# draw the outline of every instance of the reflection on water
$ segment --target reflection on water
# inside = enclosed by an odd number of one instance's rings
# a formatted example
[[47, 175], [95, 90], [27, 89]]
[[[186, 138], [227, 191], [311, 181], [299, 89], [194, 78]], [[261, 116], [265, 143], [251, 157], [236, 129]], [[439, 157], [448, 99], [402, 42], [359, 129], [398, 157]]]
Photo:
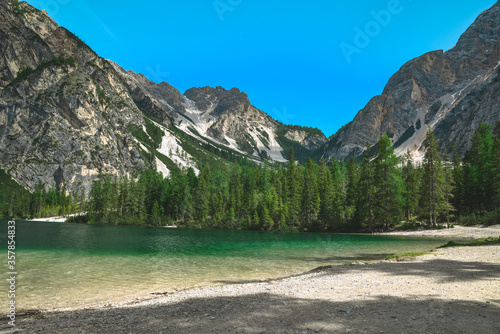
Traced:
[[[154, 228], [126, 226], [99, 226], [58, 223], [17, 221], [16, 226], [16, 258], [18, 274], [16, 301], [19, 309], [72, 307], [106, 302], [120, 297], [149, 292], [161, 292], [219, 282], [235, 282], [284, 276], [307, 271], [319, 266], [357, 260], [374, 260], [383, 258], [388, 254], [410, 251], [426, 251], [443, 244], [444, 240], [346, 234], [292, 233]], [[7, 224], [4, 220], [0, 225], [1, 231], [7, 231]], [[7, 291], [7, 284], [2, 280], [1, 291]], [[6, 245], [6, 234], [1, 234], [2, 245]]]

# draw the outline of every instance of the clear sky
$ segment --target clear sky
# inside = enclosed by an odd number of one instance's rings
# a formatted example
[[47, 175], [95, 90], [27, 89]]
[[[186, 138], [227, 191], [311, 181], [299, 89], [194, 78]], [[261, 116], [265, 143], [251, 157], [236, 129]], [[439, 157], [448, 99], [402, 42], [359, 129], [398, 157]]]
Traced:
[[126, 69], [142, 73], [154, 81], [167, 81], [183, 93], [187, 88], [207, 86], [237, 87], [247, 93], [253, 105], [284, 123], [317, 127], [329, 136], [355, 116], [373, 96], [381, 93], [390, 76], [409, 60], [429, 51], [451, 48], [461, 35], [480, 13], [494, 4], [495, 0], [454, 1], [450, 0], [396, 0], [346, 1], [324, 0], [309, 1], [283, 0], [172, 0], [157, 1], [102, 0], [27, 0], [35, 7], [46, 10], [57, 22], [77, 35], [103, 57], [113, 60]]

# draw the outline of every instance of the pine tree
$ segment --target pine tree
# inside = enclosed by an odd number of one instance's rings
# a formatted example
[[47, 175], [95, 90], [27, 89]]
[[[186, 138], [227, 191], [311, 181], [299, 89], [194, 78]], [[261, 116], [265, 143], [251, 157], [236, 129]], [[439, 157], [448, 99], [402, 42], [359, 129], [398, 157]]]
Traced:
[[269, 210], [264, 206], [262, 210], [261, 219], [261, 229], [272, 230], [273, 226], [274, 226], [274, 222], [270, 216], [269, 214]]
[[208, 168], [206, 167], [201, 170], [198, 180], [198, 183], [194, 199], [195, 203], [195, 216], [196, 220], [200, 223], [204, 223], [208, 215], [209, 209], [209, 176], [210, 172]]
[[320, 200], [317, 182], [317, 177], [316, 166], [313, 161], [309, 157], [306, 167], [304, 171], [304, 183], [302, 195], [302, 211], [304, 215], [304, 218], [307, 229], [311, 228], [316, 220], [319, 213], [320, 207]]
[[144, 225], [147, 223], [146, 218], [147, 218], [146, 199], [146, 190], [147, 184], [146, 186], [145, 182], [141, 182], [141, 179], [139, 178], [138, 182], [136, 182], [133, 196], [136, 198], [136, 210], [135, 215], [137, 223], [137, 224]]
[[118, 210], [118, 214], [120, 218], [120, 220], [125, 216], [123, 215], [127, 215], [127, 205], [129, 202], [129, 189], [128, 180], [125, 178], [121, 178], [119, 184], [119, 192], [117, 204]]
[[494, 189], [495, 177], [495, 159], [493, 149], [493, 135], [490, 126], [484, 123], [480, 123], [472, 139], [471, 147], [466, 154], [465, 160], [469, 169], [471, 186], [474, 194], [474, 201], [471, 203], [475, 212], [481, 214], [494, 209], [495, 187]]
[[6, 204], [7, 192], [6, 188], [6, 184], [3, 182], [1, 182], [0, 185], [0, 216], [5, 212]]
[[498, 121], [494, 128], [494, 141], [493, 145], [494, 165], [494, 182], [493, 180], [494, 186], [494, 199], [495, 209], [500, 208], [500, 121]]
[[35, 186], [35, 189], [32, 195], [33, 196], [33, 200], [32, 207], [33, 205], [32, 211], [31, 209], [32, 213], [35, 217], [40, 217], [43, 210], [44, 202], [44, 196], [45, 190], [43, 185], [41, 181]]
[[453, 141], [451, 146], [452, 162], [453, 166], [452, 171], [452, 175], [454, 186], [452, 200], [452, 204], [459, 214], [465, 214], [464, 209], [465, 202], [464, 177], [464, 170], [459, 153], [458, 153], [455, 141]]
[[337, 231], [338, 227], [346, 224], [346, 200], [347, 184], [344, 170], [343, 166], [338, 162], [336, 158], [330, 159], [330, 169], [332, 177], [333, 196], [332, 215], [331, 220], [330, 218], [328, 229], [332, 231]]
[[101, 215], [103, 211], [102, 200], [102, 189], [101, 191], [102, 186], [100, 180], [94, 180], [92, 184], [89, 196], [90, 196], [89, 201], [90, 220], [94, 222], [100, 221]]
[[334, 186], [332, 182], [332, 178], [331, 173], [327, 165], [325, 160], [322, 158], [320, 161], [318, 172], [318, 188], [319, 192], [320, 204], [319, 214], [318, 218], [320, 222], [322, 230], [326, 230], [330, 223], [333, 217], [334, 195]]
[[257, 228], [260, 224], [260, 220], [257, 210], [254, 210], [254, 212], [252, 222], [253, 228]]
[[453, 199], [454, 186], [455, 186], [453, 175], [453, 164], [448, 161], [449, 157], [446, 148], [443, 153], [443, 157], [444, 163], [443, 167], [444, 179], [444, 195], [445, 201], [444, 205], [445, 205], [444, 213], [446, 217], [447, 227], [448, 229], [450, 226], [450, 220], [453, 216], [452, 212], [455, 210], [452, 203]]
[[347, 223], [352, 223], [355, 214], [356, 208], [357, 200], [359, 193], [358, 185], [360, 177], [359, 172], [359, 167], [354, 158], [350, 156], [347, 166], [347, 182], [346, 197], [345, 204], [346, 202], [345, 211]]
[[373, 231], [374, 209], [373, 205], [375, 200], [376, 191], [375, 184], [375, 174], [374, 167], [371, 161], [373, 157], [373, 151], [371, 146], [367, 141], [366, 145], [366, 149], [361, 167], [359, 186], [359, 194], [356, 206], [356, 215], [355, 219], [357, 223], [356, 229], [360, 229], [364, 224], [371, 233]]
[[423, 207], [429, 218], [429, 225], [436, 226], [437, 224], [437, 218], [445, 206], [445, 195], [444, 182], [445, 182], [441, 158], [438, 144], [434, 137], [433, 133], [429, 131], [426, 137], [426, 142], [425, 146], [426, 150], [425, 160], [423, 166], [422, 198]]
[[418, 206], [419, 194], [419, 187], [418, 172], [413, 163], [413, 158], [409, 150], [408, 150], [404, 157], [402, 172], [402, 175], [405, 186], [405, 190], [404, 194], [405, 198], [405, 204], [404, 208], [407, 221], [411, 221], [416, 212]]
[[157, 201], [155, 201], [152, 208], [151, 217], [151, 224], [155, 226], [160, 226], [161, 224], [161, 216], [160, 207]]
[[399, 161], [398, 157], [394, 154], [394, 150], [391, 146], [390, 138], [386, 135], [382, 135], [377, 143], [377, 155], [374, 160], [375, 182], [376, 193], [375, 200], [374, 218], [377, 224], [380, 224], [384, 229], [388, 229], [389, 225], [398, 224], [402, 218], [403, 196], [403, 182], [398, 167]]
[[287, 202], [289, 209], [289, 218], [290, 222], [293, 227], [299, 227], [300, 201], [300, 195], [301, 187], [299, 177], [299, 173], [297, 169], [293, 148], [291, 148], [287, 170], [287, 183], [286, 181], [288, 187], [287, 192], [288, 195]]

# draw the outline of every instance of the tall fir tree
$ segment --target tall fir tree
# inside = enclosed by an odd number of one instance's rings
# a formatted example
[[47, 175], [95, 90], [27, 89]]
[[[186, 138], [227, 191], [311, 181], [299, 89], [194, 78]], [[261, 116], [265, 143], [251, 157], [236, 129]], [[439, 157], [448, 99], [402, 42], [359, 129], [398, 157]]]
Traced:
[[493, 136], [490, 126], [484, 123], [480, 123], [472, 139], [471, 147], [467, 152], [465, 158], [466, 165], [469, 170], [469, 180], [474, 196], [471, 202], [473, 212], [481, 214], [494, 209], [495, 205], [494, 201], [495, 195], [495, 189], [494, 185], [495, 175], [495, 160], [493, 148]]
[[355, 219], [357, 223], [354, 229], [366, 228], [372, 233], [374, 226], [374, 204], [376, 192], [375, 183], [375, 172], [373, 164], [371, 160], [373, 159], [373, 151], [371, 145], [367, 142], [363, 162], [362, 160], [359, 184], [359, 195], [357, 201], [356, 215]]
[[287, 202], [289, 210], [289, 221], [292, 227], [299, 227], [300, 219], [300, 203], [301, 187], [298, 170], [295, 159], [293, 148], [291, 148], [289, 157], [289, 161], [287, 167], [287, 183], [286, 181], [288, 187], [287, 192], [288, 197]]
[[[359, 167], [354, 158], [350, 157], [347, 164], [347, 183], [346, 198], [345, 202], [346, 204], [345, 208], [346, 218], [347, 224], [353, 224], [353, 220], [355, 215], [356, 209], [357, 200], [359, 193], [358, 185], [360, 177], [359, 172]], [[344, 229], [349, 229], [349, 226], [343, 226]]]
[[494, 201], [495, 209], [500, 209], [500, 120], [495, 124], [494, 131], [494, 142], [493, 146], [494, 158]]
[[208, 167], [204, 167], [200, 173], [194, 199], [195, 207], [195, 219], [200, 223], [204, 223], [207, 218], [209, 211], [210, 191], [209, 187], [210, 179], [210, 171]]
[[450, 220], [454, 217], [453, 212], [456, 210], [453, 206], [454, 189], [455, 185], [453, 174], [453, 163], [449, 161], [449, 156], [446, 149], [444, 149], [443, 156], [444, 189], [444, 196], [445, 200], [444, 207], [444, 213], [446, 221], [447, 227], [448, 229], [450, 226]]
[[404, 157], [403, 162], [402, 175], [405, 186], [405, 190], [404, 194], [405, 198], [405, 203], [404, 208], [406, 220], [409, 222], [412, 221], [414, 216], [415, 216], [418, 205], [419, 195], [419, 184], [418, 171], [415, 167], [411, 153], [408, 150]]
[[459, 152], [458, 154], [457, 146], [455, 141], [452, 142], [451, 151], [453, 168], [452, 169], [452, 175], [454, 186], [452, 200], [452, 205], [456, 210], [458, 214], [464, 214], [465, 193], [464, 176], [464, 170], [461, 159]]
[[403, 196], [403, 183], [398, 166], [400, 160], [395, 154], [388, 136], [383, 134], [378, 141], [376, 147], [377, 151], [377, 155], [374, 161], [376, 196], [374, 215], [376, 223], [384, 229], [388, 229], [390, 225], [394, 225], [400, 222], [402, 217], [402, 209], [404, 201]]
[[423, 166], [422, 194], [421, 198], [423, 207], [429, 219], [429, 225], [433, 226], [437, 226], [437, 219], [440, 213], [443, 212], [445, 205], [445, 195], [444, 182], [445, 182], [442, 164], [441, 156], [439, 152], [439, 146], [432, 132], [428, 131], [426, 138], [426, 142], [425, 146], [426, 150], [425, 159]]
[[320, 199], [319, 221], [321, 230], [326, 230], [331, 223], [334, 217], [334, 204], [335, 196], [334, 192], [335, 186], [332, 182], [332, 178], [330, 170], [327, 165], [326, 161], [322, 158], [320, 161], [318, 172], [318, 187]]
[[333, 231], [337, 231], [340, 226], [344, 226], [347, 222], [346, 215], [346, 202], [347, 184], [344, 169], [342, 163], [341, 165], [335, 157], [330, 160], [330, 167], [332, 178], [333, 195], [332, 216], [329, 223], [328, 230]]
[[305, 225], [308, 230], [312, 228], [317, 219], [319, 213], [320, 207], [320, 198], [318, 189], [317, 178], [316, 164], [309, 157], [306, 167], [304, 171], [304, 182], [302, 196], [302, 211], [304, 215], [304, 221]]

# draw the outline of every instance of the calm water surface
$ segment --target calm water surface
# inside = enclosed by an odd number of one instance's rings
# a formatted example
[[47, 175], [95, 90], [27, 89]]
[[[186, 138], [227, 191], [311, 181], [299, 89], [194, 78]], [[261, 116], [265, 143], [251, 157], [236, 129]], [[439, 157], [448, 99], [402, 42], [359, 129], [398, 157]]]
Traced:
[[[184, 229], [154, 228], [127, 226], [110, 226], [16, 221], [16, 262], [18, 275], [16, 298], [17, 309], [74, 307], [116, 300], [125, 297], [131, 298], [151, 292], [164, 292], [176, 289], [216, 283], [239, 282], [249, 280], [271, 278], [300, 273], [319, 266], [357, 260], [377, 260], [391, 254], [410, 251], [427, 251], [445, 243], [446, 240], [348, 234], [294, 233]], [[7, 221], [0, 221], [0, 231], [3, 259], [1, 265], [5, 277], [7, 272], [6, 246], [7, 242]], [[1, 281], [2, 295], [7, 293], [6, 280]], [[2, 307], [6, 307], [6, 298], [2, 298]]]

